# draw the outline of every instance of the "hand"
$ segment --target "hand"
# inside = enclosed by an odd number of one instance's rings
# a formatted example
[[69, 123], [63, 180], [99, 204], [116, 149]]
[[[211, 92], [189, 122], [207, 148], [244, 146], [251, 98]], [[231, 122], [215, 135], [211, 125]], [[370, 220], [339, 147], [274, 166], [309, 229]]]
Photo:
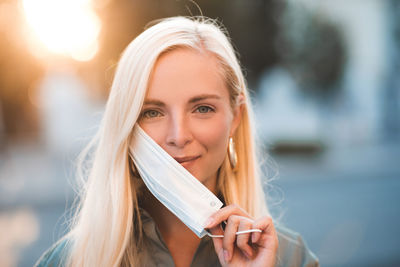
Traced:
[[[274, 266], [276, 254], [278, 247], [278, 239], [271, 217], [263, 217], [254, 221], [243, 209], [236, 205], [230, 205], [219, 210], [210, 217], [209, 222], [205, 227], [214, 235], [224, 235], [224, 238], [213, 238], [214, 247], [222, 266], [263, 266], [267, 267]], [[259, 229], [263, 231], [236, 235], [236, 232], [241, 231], [249, 230], [252, 229]], [[223, 221], [227, 221], [224, 232], [220, 225]]]

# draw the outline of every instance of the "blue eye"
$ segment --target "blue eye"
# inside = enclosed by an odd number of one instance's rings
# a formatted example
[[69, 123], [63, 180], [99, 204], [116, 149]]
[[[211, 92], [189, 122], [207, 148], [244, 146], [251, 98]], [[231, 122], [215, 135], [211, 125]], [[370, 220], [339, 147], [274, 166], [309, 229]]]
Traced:
[[147, 118], [153, 118], [161, 116], [161, 113], [155, 110], [146, 110], [148, 111], [144, 111], [142, 114], [142, 117]]
[[200, 113], [206, 113], [214, 111], [211, 107], [205, 106], [201, 106], [196, 109], [196, 111]]

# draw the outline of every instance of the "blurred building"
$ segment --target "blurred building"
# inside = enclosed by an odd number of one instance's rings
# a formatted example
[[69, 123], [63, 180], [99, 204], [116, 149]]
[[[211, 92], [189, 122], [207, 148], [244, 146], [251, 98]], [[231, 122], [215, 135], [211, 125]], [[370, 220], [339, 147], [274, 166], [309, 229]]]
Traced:
[[362, 4], [358, 1], [305, 1], [289, 1], [281, 20], [281, 32], [277, 39], [278, 53], [282, 60], [276, 65], [281, 67], [275, 70], [267, 69], [260, 80], [259, 87], [260, 95], [257, 112], [264, 140], [269, 143], [287, 141], [309, 141], [311, 146], [313, 139], [316, 144], [324, 143], [329, 146], [365, 145], [383, 141], [398, 140], [399, 134], [398, 128], [400, 115], [399, 109], [398, 60], [399, 43], [394, 34], [400, 22], [394, 10], [400, 10], [394, 1], [367, 1]]

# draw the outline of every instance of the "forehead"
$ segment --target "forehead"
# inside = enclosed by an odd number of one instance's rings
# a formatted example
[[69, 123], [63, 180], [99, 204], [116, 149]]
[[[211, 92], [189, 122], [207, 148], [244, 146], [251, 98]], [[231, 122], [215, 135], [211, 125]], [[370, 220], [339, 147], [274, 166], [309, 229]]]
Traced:
[[182, 99], [201, 94], [215, 94], [229, 99], [229, 93], [222, 75], [222, 71], [216, 56], [211, 53], [187, 48], [180, 48], [168, 52], [164, 54], [157, 60], [150, 78], [148, 89], [146, 94], [146, 98], [151, 98], [165, 100], [172, 99]]

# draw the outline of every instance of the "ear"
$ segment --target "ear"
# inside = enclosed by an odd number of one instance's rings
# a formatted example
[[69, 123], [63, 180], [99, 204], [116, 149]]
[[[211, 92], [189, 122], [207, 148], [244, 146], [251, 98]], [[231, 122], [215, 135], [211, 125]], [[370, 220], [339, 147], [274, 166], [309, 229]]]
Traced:
[[245, 101], [243, 93], [240, 93], [237, 100], [237, 103], [233, 111], [233, 117], [232, 124], [230, 132], [230, 136], [233, 136], [236, 130], [240, 123], [242, 114], [242, 111], [244, 107]]

